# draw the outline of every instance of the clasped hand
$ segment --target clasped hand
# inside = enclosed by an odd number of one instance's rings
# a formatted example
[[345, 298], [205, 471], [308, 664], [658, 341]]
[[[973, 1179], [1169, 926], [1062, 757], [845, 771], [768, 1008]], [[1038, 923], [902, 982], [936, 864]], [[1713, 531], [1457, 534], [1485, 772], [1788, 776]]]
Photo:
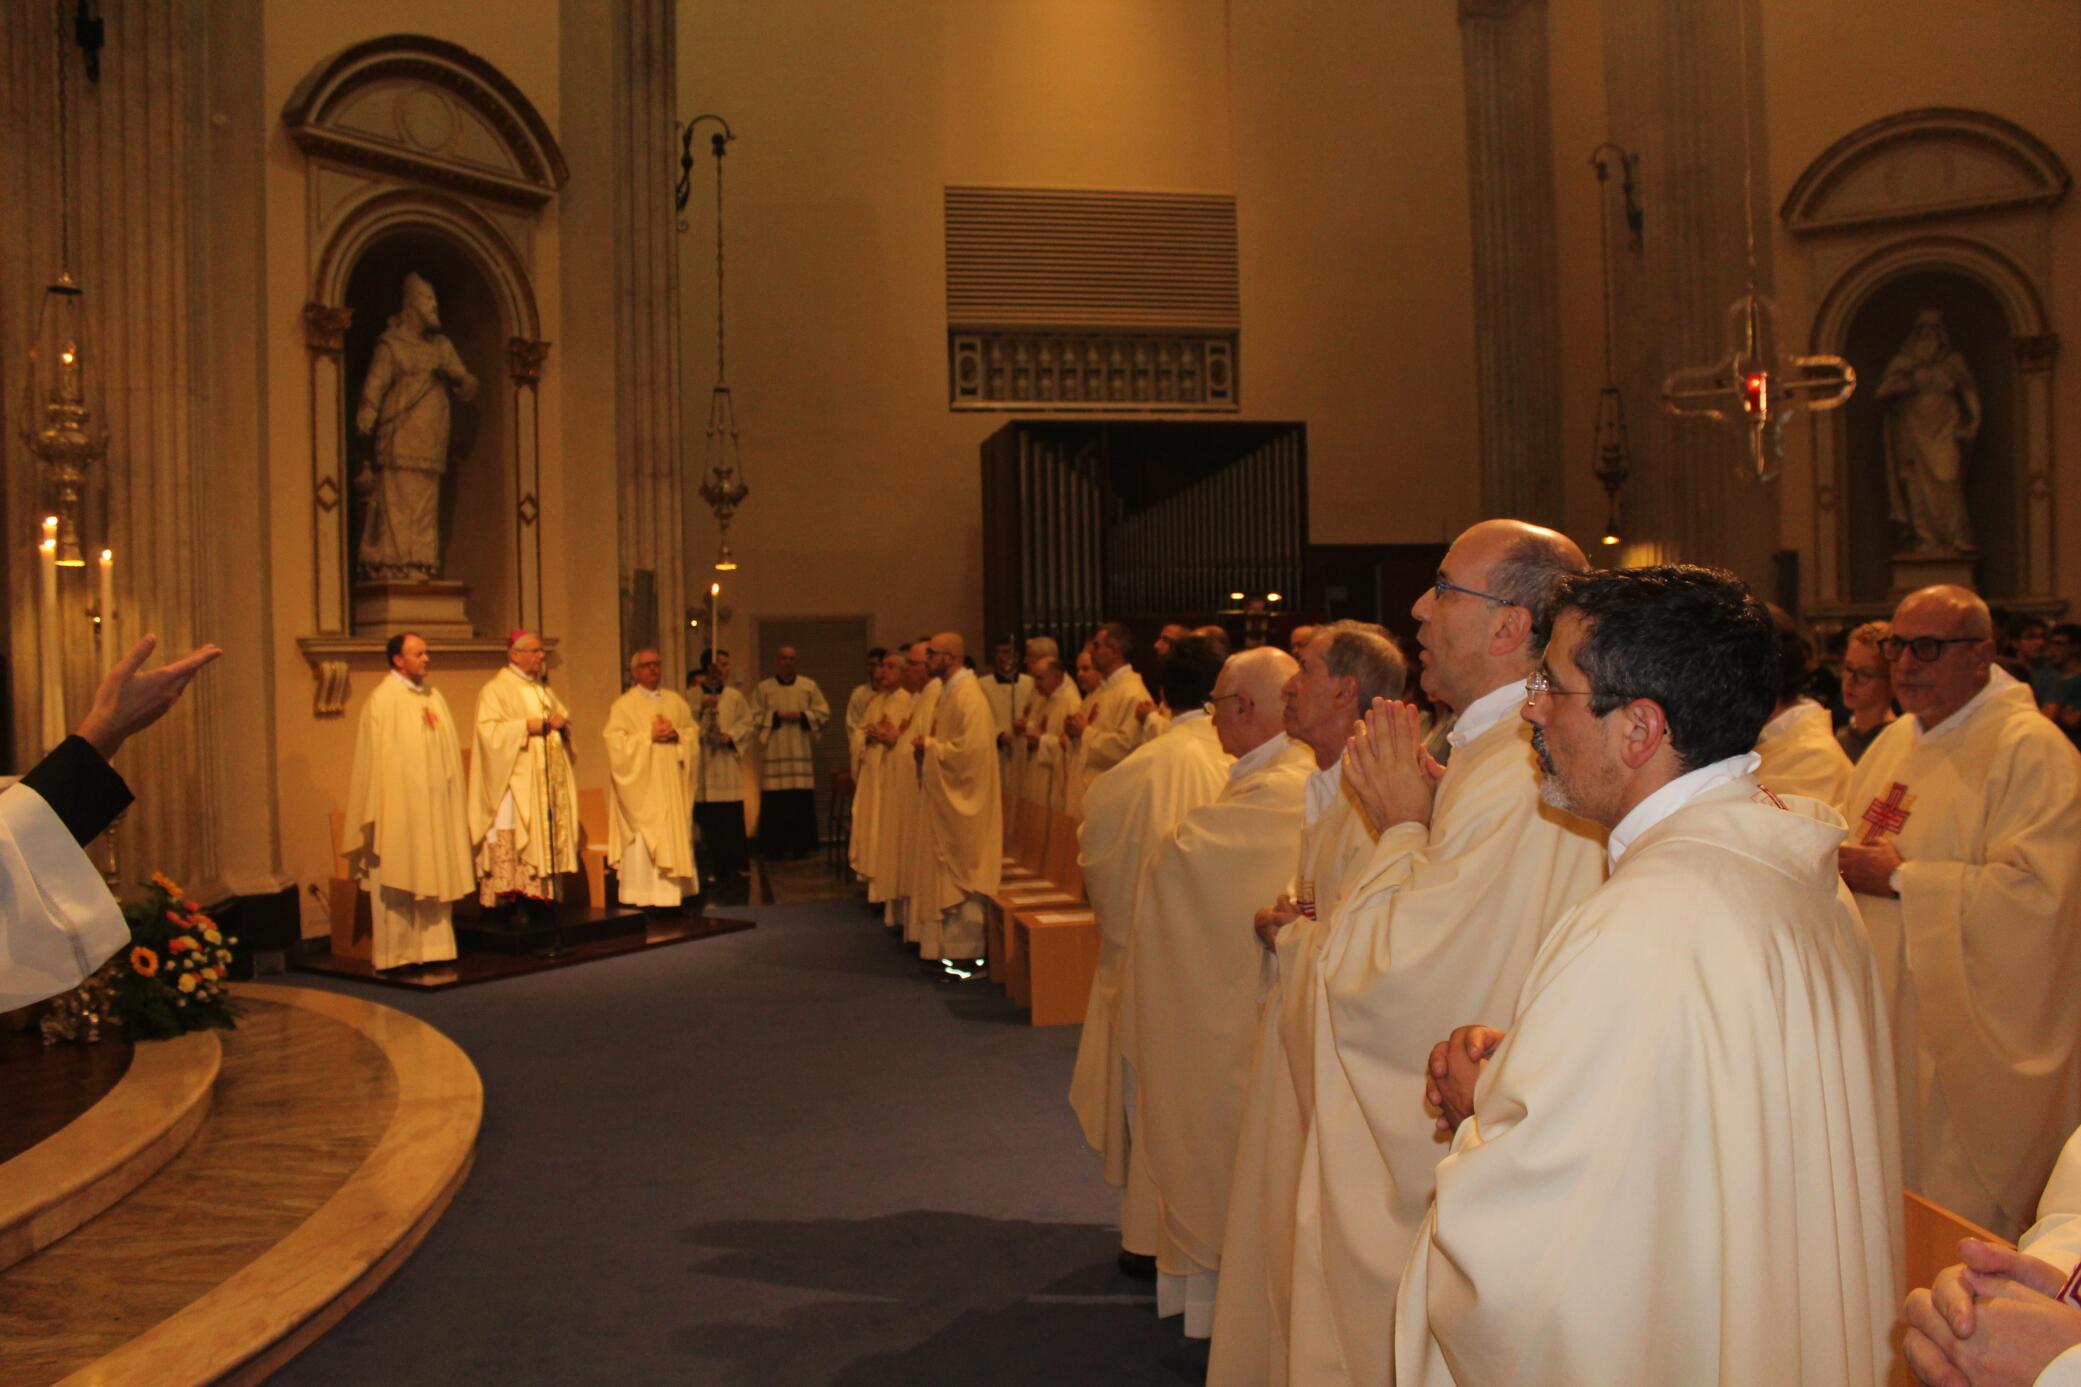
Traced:
[[1420, 731], [1420, 714], [1413, 704], [1376, 698], [1364, 717], [1356, 723], [1343, 755], [1345, 775], [1374, 826], [1381, 831], [1403, 823], [1429, 824], [1437, 785], [1445, 770], [1425, 748]]
[[1438, 1132], [1450, 1135], [1474, 1110], [1474, 1092], [1484, 1065], [1506, 1036], [1504, 1031], [1480, 1025], [1465, 1025], [1454, 1030], [1448, 1039], [1434, 1046], [1429, 1057], [1425, 1101], [1441, 1112], [1435, 1123]]
[[1939, 1273], [1932, 1288], [1912, 1290], [1906, 1302], [1903, 1350], [1916, 1379], [1927, 1387], [2029, 1387], [2052, 1360], [2081, 1341], [2081, 1311], [2057, 1299], [2066, 1277], [2050, 1264], [2020, 1252], [1967, 1237], [1957, 1244], [1963, 1262]]
[[663, 743], [675, 742], [679, 740], [679, 733], [668, 717], [661, 714], [654, 716], [651, 734], [654, 742]]
[[1273, 905], [1257, 910], [1253, 923], [1253, 929], [1259, 943], [1268, 952], [1276, 952], [1278, 936], [1285, 926], [1301, 916], [1300, 908], [1289, 896], [1282, 894]]
[[1883, 839], [1875, 844], [1844, 843], [1838, 847], [1839, 871], [1854, 893], [1891, 898], [1896, 895], [1890, 884], [1891, 874], [1901, 866], [1903, 860], [1891, 842]]

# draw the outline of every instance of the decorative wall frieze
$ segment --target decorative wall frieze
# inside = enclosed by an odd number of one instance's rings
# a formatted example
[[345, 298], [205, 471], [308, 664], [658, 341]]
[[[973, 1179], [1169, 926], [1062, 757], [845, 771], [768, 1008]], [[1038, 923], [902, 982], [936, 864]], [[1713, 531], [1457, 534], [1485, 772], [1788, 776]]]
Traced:
[[999, 410], [1028, 409], [1233, 411], [1238, 408], [1237, 337], [1235, 333], [1152, 335], [1129, 333], [1070, 334], [1013, 330], [957, 330], [949, 333], [950, 403], [956, 409]]

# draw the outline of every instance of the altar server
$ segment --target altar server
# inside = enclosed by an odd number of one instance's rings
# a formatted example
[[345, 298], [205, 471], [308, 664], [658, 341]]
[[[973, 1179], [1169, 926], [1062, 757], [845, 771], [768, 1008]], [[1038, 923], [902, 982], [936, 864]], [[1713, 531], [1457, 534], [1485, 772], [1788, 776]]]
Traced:
[[982, 960], [984, 952], [984, 902], [1000, 885], [1003, 852], [1002, 797], [998, 769], [998, 731], [992, 708], [973, 670], [965, 667], [965, 641], [957, 632], [935, 634], [928, 649], [929, 668], [943, 685], [931, 717], [913, 733], [929, 848], [913, 900], [919, 914], [920, 957], [962, 963]]
[[1452, 732], [1453, 756], [1441, 774], [1430, 766], [1413, 704], [1379, 708], [1350, 747], [1346, 773], [1380, 832], [1378, 845], [1329, 905], [1318, 888], [1318, 918], [1326, 922], [1306, 997], [1311, 1013], [1304, 1040], [1284, 1052], [1297, 1082], [1312, 1082], [1312, 1106], [1296, 1183], [1283, 1207], [1268, 1202], [1264, 1218], [1301, 1234], [1266, 1238], [1277, 1260], [1292, 1250], [1290, 1282], [1232, 1280], [1227, 1252], [1209, 1381], [1385, 1381], [1392, 1362], [1392, 1304], [1406, 1256], [1429, 1204], [1434, 1166], [1445, 1151], [1420, 1100], [1425, 1061], [1434, 1038], [1470, 1017], [1506, 1027], [1534, 951], [1548, 926], [1603, 880], [1603, 831], [1540, 803], [1529, 726], [1518, 716], [1558, 580], [1586, 566], [1579, 548], [1556, 532], [1515, 521], [1493, 519], [1459, 535], [1415, 607], [1424, 690], [1432, 700], [1466, 708]]
[[1884, 1006], [1857, 911], [1832, 870], [1845, 825], [1826, 805], [1765, 794], [1754, 778], [1753, 743], [1774, 702], [1776, 646], [1769, 618], [1737, 578], [1713, 569], [1658, 567], [1593, 573], [1567, 581], [1528, 705], [1548, 800], [1609, 826], [1610, 879], [1551, 928], [1532, 962], [1510, 1030], [1475, 1083], [1480, 1036], [1456, 1033], [1441, 1045], [1438, 1097], [1458, 1127], [1396, 1300], [1395, 1359], [1399, 1387], [1711, 1382], [1779, 1387], [1882, 1383], [1889, 1373], [1902, 1251], [1898, 1150]]
[[1136, 906], [1119, 1022], [1121, 1051], [1131, 1073], [1132, 1139], [1158, 1204], [1158, 1313], [1184, 1315], [1187, 1336], [1203, 1338], [1210, 1333], [1230, 1187], [1257, 1017], [1262, 952], [1250, 930], [1253, 912], [1290, 882], [1301, 844], [1304, 792], [1314, 759], [1282, 732], [1281, 688], [1297, 666], [1285, 651], [1267, 647], [1241, 653], [1225, 664], [1213, 697], [1215, 728], [1224, 750], [1237, 757], [1219, 797], [1187, 814], [1148, 863]]
[[775, 674], [759, 682], [753, 698], [753, 715], [763, 753], [759, 838], [761, 854], [774, 860], [805, 857], [814, 854], [820, 837], [816, 821], [814, 744], [831, 713], [827, 700], [814, 680], [798, 673], [798, 651], [789, 644], [776, 650]]
[[1088, 1143], [1102, 1155], [1105, 1179], [1123, 1191], [1122, 1245], [1130, 1266], [1150, 1276], [1158, 1243], [1156, 1203], [1145, 1172], [1131, 1170], [1124, 1075], [1114, 1022], [1133, 926], [1137, 894], [1146, 864], [1187, 812], [1213, 801], [1222, 790], [1233, 758], [1226, 753], [1205, 708], [1223, 663], [1209, 641], [1180, 634], [1162, 657], [1158, 680], [1167, 703], [1180, 710], [1163, 735], [1131, 755], [1091, 789], [1079, 835], [1079, 859], [1085, 893], [1097, 917], [1101, 941], [1068, 1097]]
[[508, 661], [480, 691], [476, 709], [474, 747], [470, 768], [470, 831], [475, 847], [481, 902], [488, 907], [513, 900], [554, 901], [559, 897], [559, 875], [578, 870], [578, 811], [568, 710], [545, 680], [546, 652], [537, 632], [517, 630], [508, 642]]
[[2036, 712], [2030, 689], [1994, 666], [1993, 626], [1984, 602], [1964, 587], [1926, 587], [1901, 601], [1882, 646], [1905, 715], [1886, 728], [1858, 761], [1842, 806], [1853, 830], [1840, 864], [1866, 918], [1893, 1019], [1908, 1187], [2006, 1237], [2024, 1227], [2062, 1141], [2081, 1121], [2081, 757], [2055, 725]]
[[895, 725], [907, 716], [910, 694], [900, 686], [904, 659], [900, 653], [884, 651], [877, 663], [873, 681], [876, 691], [864, 710], [856, 768], [848, 860], [856, 874], [868, 883], [869, 903], [880, 904], [884, 897], [877, 893], [874, 876], [881, 818], [887, 797], [889, 749], [895, 738]]
[[1839, 807], [1850, 777], [1852, 762], [1836, 739], [1830, 711], [1804, 693], [1807, 682], [1806, 662], [1811, 648], [1791, 616], [1773, 603], [1767, 605], [1780, 644], [1777, 701], [1754, 747], [1762, 762], [1756, 775], [1763, 787], [1780, 794], [1797, 794]]
[[77, 987], [131, 939], [129, 927], [96, 866], [82, 849], [133, 802], [127, 785], [109, 763], [125, 740], [168, 712], [202, 668], [223, 654], [215, 645], [203, 645], [184, 658], [147, 672], [140, 669], [158, 642], [148, 634], [104, 678], [81, 726], [0, 795], [0, 1012], [23, 1007]]
[[699, 762], [699, 731], [685, 698], [661, 685], [662, 666], [659, 651], [644, 648], [632, 656], [629, 669], [634, 682], [612, 705], [604, 731], [610, 780], [607, 862], [618, 874], [618, 896], [622, 904], [678, 910], [687, 896], [700, 893], [694, 856], [692, 813]]
[[750, 701], [730, 682], [731, 652], [719, 649], [710, 654], [706, 651], [688, 695], [700, 730], [701, 753], [694, 815], [715, 879], [732, 882], [750, 874], [744, 806], [743, 756], [757, 738]]
[[451, 903], [470, 894], [476, 883], [468, 814], [468, 790], [455, 720], [442, 694], [425, 682], [431, 659], [426, 642], [415, 633], [392, 635], [386, 646], [391, 671], [372, 691], [361, 715], [345, 808], [342, 851], [354, 876], [365, 882], [371, 906], [371, 963], [378, 971], [456, 958]]

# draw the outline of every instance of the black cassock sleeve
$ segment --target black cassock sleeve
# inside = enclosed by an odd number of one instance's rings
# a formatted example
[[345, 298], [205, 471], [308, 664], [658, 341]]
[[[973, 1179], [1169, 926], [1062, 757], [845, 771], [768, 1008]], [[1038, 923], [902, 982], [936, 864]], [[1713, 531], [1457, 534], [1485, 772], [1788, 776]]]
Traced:
[[84, 845], [93, 839], [134, 801], [125, 781], [92, 746], [76, 735], [68, 737], [22, 777], [22, 782], [38, 793], [51, 807], [77, 842]]

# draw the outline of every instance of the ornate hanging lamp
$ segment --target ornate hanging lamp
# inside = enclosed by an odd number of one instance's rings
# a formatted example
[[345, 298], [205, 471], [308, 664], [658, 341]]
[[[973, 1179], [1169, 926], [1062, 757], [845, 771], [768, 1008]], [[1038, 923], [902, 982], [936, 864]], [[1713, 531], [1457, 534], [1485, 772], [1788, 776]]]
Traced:
[[692, 146], [696, 128], [706, 121], [714, 121], [721, 129], [710, 136], [715, 171], [716, 375], [704, 437], [705, 472], [698, 493], [714, 512], [720, 532], [720, 549], [713, 568], [726, 573], [737, 569], [727, 532], [736, 512], [751, 492], [744, 478], [741, 444], [734, 415], [734, 400], [726, 376], [725, 283], [723, 172], [726, 146], [735, 136], [725, 118], [707, 113], [693, 119], [682, 129], [681, 173], [676, 192], [677, 210], [684, 212], [691, 195]]

